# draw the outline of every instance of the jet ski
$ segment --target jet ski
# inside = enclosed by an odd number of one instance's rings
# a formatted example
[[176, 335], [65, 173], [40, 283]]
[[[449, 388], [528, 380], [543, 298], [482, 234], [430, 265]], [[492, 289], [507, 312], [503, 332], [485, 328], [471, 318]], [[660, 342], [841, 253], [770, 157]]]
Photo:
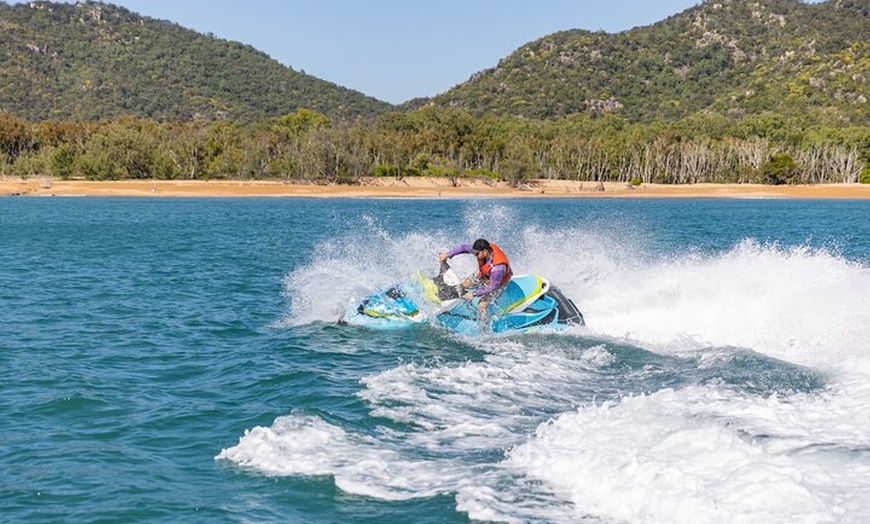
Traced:
[[359, 302], [352, 302], [343, 316], [339, 319], [339, 323], [381, 330], [403, 329], [418, 324], [431, 323], [468, 337], [476, 337], [485, 334], [513, 334], [565, 329], [570, 326], [581, 326], [585, 324], [583, 316], [575, 304], [545, 278], [535, 275], [518, 275], [513, 277], [499, 296], [490, 306], [490, 320], [487, 326], [482, 326], [478, 320], [478, 298], [468, 301], [461, 297], [465, 293], [461, 280], [446, 261], [441, 263], [438, 275], [429, 278], [419, 270], [409, 282], [399, 284], [373, 294]]

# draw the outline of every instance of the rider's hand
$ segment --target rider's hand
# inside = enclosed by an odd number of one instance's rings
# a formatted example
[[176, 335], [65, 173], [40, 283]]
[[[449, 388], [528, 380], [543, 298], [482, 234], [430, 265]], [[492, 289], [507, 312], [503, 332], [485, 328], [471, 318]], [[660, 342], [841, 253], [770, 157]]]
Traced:
[[464, 299], [470, 301], [474, 298], [474, 294], [472, 292], [468, 292], [463, 295], [463, 297]]

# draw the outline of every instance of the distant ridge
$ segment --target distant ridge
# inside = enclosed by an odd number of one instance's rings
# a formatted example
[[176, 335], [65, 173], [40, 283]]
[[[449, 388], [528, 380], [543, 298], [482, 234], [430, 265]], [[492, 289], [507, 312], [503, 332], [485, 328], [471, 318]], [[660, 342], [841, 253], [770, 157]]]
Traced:
[[43, 2], [10, 5], [0, 2], [0, 112], [8, 112], [32, 121], [55, 119], [86, 120], [131, 115], [162, 121], [219, 120], [251, 121], [286, 114], [303, 107], [316, 110], [334, 118], [370, 118], [392, 108], [390, 104], [288, 68], [250, 46], [201, 34], [172, 23], [141, 16], [121, 7], [97, 2], [70, 4]]
[[557, 32], [524, 45], [493, 68], [476, 73], [469, 80], [438, 96], [413, 100], [399, 107], [288, 68], [248, 45], [204, 35], [170, 22], [144, 17], [123, 8], [98, 2], [70, 4], [35, 2], [13, 6], [0, 2], [0, 110], [30, 120], [91, 120], [130, 115], [161, 121], [229, 120], [247, 122], [284, 115], [301, 108], [312, 109], [336, 119], [371, 119], [389, 111], [411, 110], [426, 106], [464, 109], [472, 114], [552, 120], [575, 115], [615, 114], [631, 122], [675, 121], [698, 114], [718, 114], [730, 117], [775, 114], [794, 122], [834, 126], [870, 126], [870, 0], [828, 0], [819, 4], [806, 4], [799, 0], [709, 0], [655, 24], [614, 34], [576, 30]]
[[466, 82], [432, 99], [415, 101], [408, 106], [434, 105], [464, 108], [473, 113], [549, 119], [580, 113], [615, 113], [633, 121], [676, 120], [702, 111], [738, 116], [772, 112], [791, 117], [806, 117], [833, 125], [870, 123], [870, 0], [831, 0], [818, 4], [806, 4], [798, 0], [710, 0], [656, 24], [613, 34], [575, 30], [551, 34], [521, 47], [493, 68], [477, 73]]

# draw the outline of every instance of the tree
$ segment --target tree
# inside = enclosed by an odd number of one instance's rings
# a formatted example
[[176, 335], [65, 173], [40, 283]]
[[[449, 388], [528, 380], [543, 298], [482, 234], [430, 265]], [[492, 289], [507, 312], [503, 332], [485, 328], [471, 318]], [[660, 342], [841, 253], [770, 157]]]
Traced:
[[797, 178], [800, 174], [796, 163], [790, 154], [784, 152], [780, 152], [771, 156], [765, 163], [762, 168], [763, 183], [775, 185], [790, 184], [797, 183]]
[[0, 113], [0, 155], [6, 156], [10, 161], [14, 161], [18, 155], [33, 148], [35, 141], [30, 129], [30, 125], [24, 120], [8, 113]]

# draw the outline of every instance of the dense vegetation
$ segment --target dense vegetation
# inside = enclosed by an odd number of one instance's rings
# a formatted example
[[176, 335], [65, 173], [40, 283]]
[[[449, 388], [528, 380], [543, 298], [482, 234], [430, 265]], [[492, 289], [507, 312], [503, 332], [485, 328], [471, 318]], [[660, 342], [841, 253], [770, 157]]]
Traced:
[[552, 34], [522, 47], [494, 68], [478, 73], [467, 82], [425, 103], [464, 108], [475, 114], [493, 114], [551, 119], [578, 113], [613, 112], [633, 121], [675, 120], [704, 111], [733, 116], [773, 112], [800, 122], [870, 125], [870, 0], [830, 0], [817, 4], [805, 4], [797, 0], [710, 0], [654, 25], [615, 34], [574, 30]]
[[870, 181], [867, 158], [870, 147], [870, 130], [862, 126], [803, 129], [776, 115], [736, 118], [705, 115], [668, 123], [630, 123], [617, 116], [591, 117], [585, 116], [549, 121], [500, 117], [477, 118], [461, 109], [424, 108], [412, 113], [385, 113], [373, 126], [331, 120], [323, 114], [307, 110], [250, 124], [227, 122], [163, 123], [132, 117], [95, 122], [46, 121], [35, 125], [9, 115], [0, 115], [0, 174], [23, 176], [85, 177], [91, 179], [149, 178], [167, 179], [270, 178], [319, 183], [355, 183], [363, 176], [445, 176], [453, 178], [484, 176], [520, 184], [535, 178], [555, 178], [577, 180], [673, 183], [724, 182], [777, 184]]
[[7, 52], [0, 54], [0, 175], [103, 179], [136, 178], [163, 179], [268, 178], [319, 183], [354, 183], [364, 176], [409, 176], [488, 177], [523, 184], [535, 178], [652, 183], [735, 182], [771, 184], [870, 181], [870, 125], [867, 96], [870, 0], [833, 0], [809, 6], [797, 0], [712, 0], [658, 24], [613, 35], [575, 31], [557, 33], [525, 46], [491, 70], [432, 100], [415, 102], [402, 110], [285, 68], [250, 47], [205, 36], [112, 6], [91, 2], [72, 5], [39, 2], [12, 7], [0, 3], [0, 30]]
[[391, 108], [389, 104], [288, 68], [249, 46], [200, 34], [171, 23], [140, 16], [121, 7], [93, 2], [69, 4], [34, 2], [12, 6], [0, 3], [0, 109], [31, 121], [54, 120], [91, 120], [131, 115], [162, 121], [229, 120], [247, 122], [289, 113], [303, 106], [337, 118], [372, 117]]

